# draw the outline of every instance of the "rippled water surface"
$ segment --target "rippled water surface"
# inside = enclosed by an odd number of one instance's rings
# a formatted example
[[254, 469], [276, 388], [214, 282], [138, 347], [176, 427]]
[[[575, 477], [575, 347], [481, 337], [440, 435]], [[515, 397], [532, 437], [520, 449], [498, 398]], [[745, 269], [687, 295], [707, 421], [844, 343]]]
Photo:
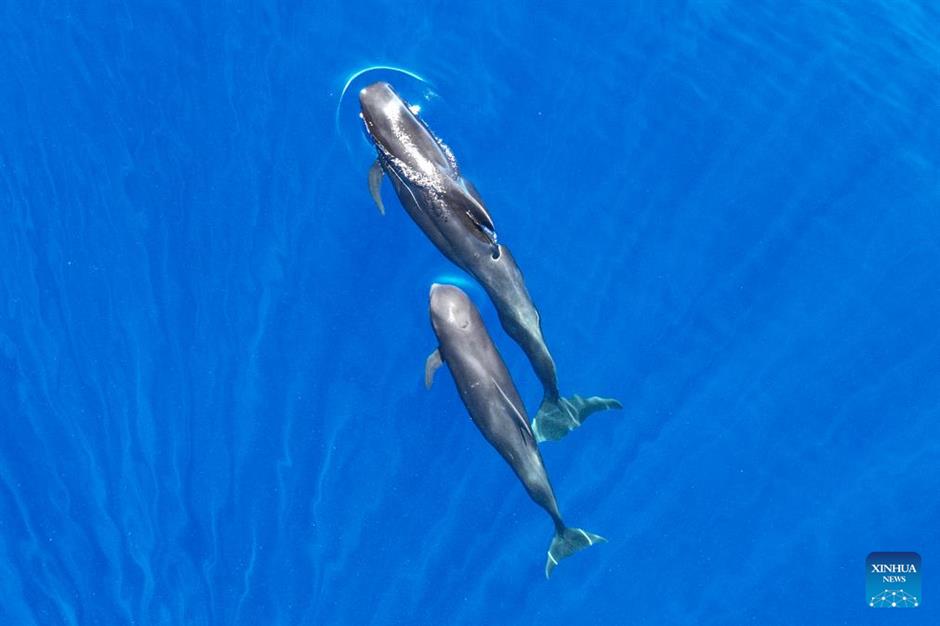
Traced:
[[[374, 2], [266, 3], [7, 3], [0, 33], [0, 624], [677, 624], [940, 623], [940, 281], [940, 14], [931, 2], [738, 3], [703, 1], [611, 4]], [[526, 275], [564, 391], [615, 396], [625, 405], [542, 450], [566, 519], [610, 540], [562, 563], [548, 582], [542, 572], [552, 524], [471, 424], [446, 371], [430, 393], [422, 386], [424, 358], [436, 346], [426, 313], [431, 281], [463, 281], [488, 321], [531, 413], [542, 392], [524, 356], [499, 327], [490, 302], [431, 246], [386, 187], [384, 219], [371, 203], [365, 179], [372, 157], [357, 119], [356, 90], [375, 78], [394, 81], [454, 151]], [[873, 550], [916, 550], [923, 558], [923, 606], [897, 615], [866, 606], [864, 558]]]

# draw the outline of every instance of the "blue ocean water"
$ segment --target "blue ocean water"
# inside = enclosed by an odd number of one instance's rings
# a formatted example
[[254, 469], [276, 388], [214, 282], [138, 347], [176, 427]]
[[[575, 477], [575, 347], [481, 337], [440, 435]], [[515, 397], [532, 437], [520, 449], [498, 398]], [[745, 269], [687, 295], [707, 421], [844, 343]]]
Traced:
[[[705, 1], [636, 3], [194, 2], [6, 3], [0, 23], [0, 426], [0, 624], [940, 624], [940, 285], [940, 13], [931, 2], [736, 3]], [[365, 185], [372, 157], [356, 116], [356, 89], [382, 77], [415, 101], [480, 190], [538, 305], [564, 393], [614, 395], [625, 410], [596, 416], [562, 442], [544, 444], [543, 454], [566, 520], [610, 539], [563, 562], [548, 582], [541, 573], [552, 525], [469, 421], [448, 374], [424, 391], [422, 363], [435, 344], [427, 316], [427, 288], [434, 279], [467, 280], [432, 247], [385, 188], [386, 217], [379, 217]], [[879, 550], [917, 551], [923, 559], [923, 605], [896, 615], [865, 604], [865, 556]], [[482, 290], [467, 282], [532, 412], [542, 391], [521, 351], [504, 335]]]

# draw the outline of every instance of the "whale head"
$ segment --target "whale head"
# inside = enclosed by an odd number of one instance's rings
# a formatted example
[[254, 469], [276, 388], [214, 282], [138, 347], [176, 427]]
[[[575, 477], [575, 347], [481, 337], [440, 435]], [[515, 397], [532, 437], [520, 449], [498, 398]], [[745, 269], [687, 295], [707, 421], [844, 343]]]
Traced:
[[473, 332], [479, 315], [467, 294], [458, 287], [453, 285], [434, 283], [431, 287], [429, 295], [430, 302], [429, 307], [432, 325], [438, 337], [450, 336]]
[[453, 223], [462, 225], [470, 235], [489, 248], [492, 259], [498, 259], [501, 253], [494, 224], [474, 186], [461, 176], [455, 159], [449, 148], [435, 136], [413, 110], [387, 82], [376, 82], [362, 89], [359, 94], [361, 116], [366, 130], [377, 151], [380, 169], [374, 166], [370, 173], [370, 191], [377, 204], [382, 208], [378, 187], [383, 171], [389, 175], [403, 204], [411, 207], [410, 211], [425, 213], [426, 223], [437, 228], [453, 217]]
[[362, 118], [367, 133], [377, 149], [381, 161], [406, 179], [438, 176], [442, 170], [449, 173], [454, 170], [454, 164], [440, 143], [410, 107], [387, 82], [376, 82], [362, 89], [359, 94]]

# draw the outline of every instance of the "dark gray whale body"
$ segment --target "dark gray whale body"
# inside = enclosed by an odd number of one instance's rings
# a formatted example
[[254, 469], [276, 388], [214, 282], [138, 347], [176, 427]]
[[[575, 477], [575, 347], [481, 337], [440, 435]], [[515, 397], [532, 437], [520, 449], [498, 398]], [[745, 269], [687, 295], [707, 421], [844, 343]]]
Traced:
[[433, 284], [430, 293], [430, 318], [440, 346], [428, 359], [425, 372], [426, 383], [429, 387], [435, 371], [442, 363], [446, 363], [454, 379], [461, 398], [475, 424], [487, 440], [508, 463], [532, 499], [549, 514], [554, 524], [555, 534], [548, 552], [545, 573], [547, 578], [560, 560], [586, 547], [605, 541], [603, 537], [575, 528], [565, 527], [533, 433], [526, 417], [525, 408], [506, 367], [491, 339], [476, 308], [464, 292], [455, 286]]
[[439, 250], [452, 262], [475, 277], [487, 293], [497, 310], [503, 327], [525, 352], [543, 387], [543, 401], [531, 425], [538, 441], [559, 439], [582, 423], [588, 415], [601, 410], [622, 407], [616, 400], [598, 397], [562, 397], [558, 389], [555, 365], [542, 335], [539, 315], [526, 288], [523, 277], [509, 249], [498, 241], [495, 226], [474, 186], [461, 176], [454, 155], [427, 127], [387, 83], [378, 82], [360, 91], [361, 114], [368, 134], [377, 149], [378, 159], [369, 174], [370, 192], [384, 214], [379, 189], [383, 172], [390, 178], [400, 201], [407, 212]]

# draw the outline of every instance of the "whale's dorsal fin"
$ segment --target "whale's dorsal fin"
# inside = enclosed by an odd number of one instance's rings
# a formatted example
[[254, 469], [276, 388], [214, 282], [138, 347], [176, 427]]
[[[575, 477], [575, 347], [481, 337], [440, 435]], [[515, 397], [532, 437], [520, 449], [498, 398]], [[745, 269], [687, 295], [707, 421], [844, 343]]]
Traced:
[[385, 211], [381, 196], [381, 185], [383, 174], [383, 169], [378, 158], [369, 170], [368, 178], [368, 182], [370, 193], [378, 208], [381, 214], [384, 215]]
[[495, 226], [490, 215], [489, 215], [481, 198], [473, 183], [468, 180], [463, 179], [465, 187], [472, 201], [468, 205], [467, 214], [475, 224], [487, 233], [495, 235]]
[[465, 186], [470, 195], [482, 206], [480, 207], [484, 206], [483, 201], [478, 191], [475, 186], [471, 181], [467, 179], [463, 179]]
[[510, 416], [516, 424], [520, 436], [525, 446], [531, 448], [537, 445], [526, 418], [508, 396], [497, 381], [491, 377], [491, 381], [503, 400]]
[[485, 240], [494, 246], [494, 250], [493, 254], [494, 258], [498, 258], [498, 238], [496, 233], [495, 226], [483, 203], [481, 198], [473, 183], [466, 179], [462, 179], [469, 196], [469, 201], [465, 213], [474, 226], [478, 229], [483, 236]]
[[427, 389], [431, 389], [435, 372], [442, 366], [442, 360], [439, 349], [435, 349], [426, 359], [425, 370], [425, 386]]

